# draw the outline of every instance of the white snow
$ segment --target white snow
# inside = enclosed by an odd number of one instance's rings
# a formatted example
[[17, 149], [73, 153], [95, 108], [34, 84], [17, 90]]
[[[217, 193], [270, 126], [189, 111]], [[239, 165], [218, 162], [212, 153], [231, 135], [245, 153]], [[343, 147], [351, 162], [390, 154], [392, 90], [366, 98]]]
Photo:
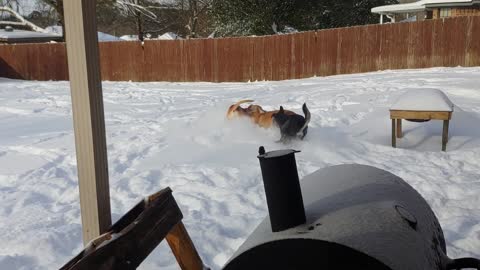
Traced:
[[58, 25], [51, 25], [53, 26], [49, 26], [45, 28], [46, 31], [50, 33], [58, 34], [62, 34], [63, 27]]
[[[183, 38], [172, 32], [167, 32], [165, 33], [156, 37], [158, 38], [153, 38], [149, 35], [148, 34], [146, 38], [145, 36], [145, 40], [174, 40], [183, 39]], [[124, 35], [120, 37], [121, 40], [128, 41], [138, 41], [138, 35]]]
[[119, 37], [121, 38], [119, 39], [129, 41], [138, 40], [138, 35], [124, 35]]
[[118, 37], [102, 32], [98, 32], [98, 40], [99, 42], [116, 41], [120, 41], [122, 40]]
[[175, 40], [182, 39], [181, 37], [176, 34], [172, 32], [167, 32], [162, 35], [158, 35], [158, 40]]
[[[98, 41], [101, 42], [117, 41], [121, 41], [122, 40], [118, 37], [105, 33], [101, 32], [97, 32], [98, 36]], [[51, 33], [59, 34], [62, 35], [62, 26], [58, 26], [48, 26], [45, 30]]]
[[411, 89], [406, 89], [404, 94], [399, 97], [395, 103], [391, 106], [390, 110], [400, 110], [423, 111], [445, 111], [449, 112], [453, 111], [454, 105], [446, 95], [440, 89], [426, 88], [415, 88]]
[[[144, 197], [170, 185], [184, 216], [184, 222], [204, 262], [218, 270], [267, 214], [266, 206], [257, 153], [259, 145], [264, 145], [268, 151], [286, 148], [302, 150], [296, 155], [300, 178], [328, 165], [351, 163], [371, 165], [398, 175], [419, 191], [429, 203], [443, 227], [450, 257], [480, 256], [480, 124], [480, 68], [438, 68], [418, 70], [390, 71], [276, 82], [230, 83], [155, 83], [103, 82], [112, 213], [114, 222]], [[0, 79], [0, 232], [0, 269], [58, 269], [82, 249], [80, 213], [70, 96], [68, 82], [43, 82]], [[446, 152], [440, 151], [442, 121], [431, 121], [427, 123], [404, 123], [404, 135], [395, 149], [390, 146], [390, 130], [389, 107], [409, 88], [437, 88], [445, 92], [456, 107], [450, 126], [450, 137]], [[279, 138], [278, 131], [258, 128], [246, 120], [226, 121], [225, 116], [227, 106], [241, 99], [253, 99], [268, 110], [282, 106], [300, 113], [303, 102], [307, 102], [312, 118], [306, 139], [285, 146], [274, 142]], [[139, 269], [179, 269], [167, 245], [163, 241]]]

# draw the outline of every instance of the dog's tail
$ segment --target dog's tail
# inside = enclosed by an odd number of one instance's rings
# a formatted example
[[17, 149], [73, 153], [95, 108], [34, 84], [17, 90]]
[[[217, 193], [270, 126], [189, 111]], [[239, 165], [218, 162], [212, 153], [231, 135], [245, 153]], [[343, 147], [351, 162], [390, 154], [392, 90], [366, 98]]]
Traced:
[[230, 119], [234, 117], [234, 113], [241, 104], [246, 103], [252, 102], [255, 100], [241, 100], [236, 103], [230, 106], [227, 112], [227, 118]]
[[307, 107], [306, 103], [304, 103], [302, 107], [303, 113], [304, 111], [305, 118], [305, 122], [303, 126], [299, 131], [297, 134], [299, 135], [302, 140], [305, 135], [306, 135], [306, 130], [308, 127], [309, 121], [310, 123], [311, 116], [310, 112]]

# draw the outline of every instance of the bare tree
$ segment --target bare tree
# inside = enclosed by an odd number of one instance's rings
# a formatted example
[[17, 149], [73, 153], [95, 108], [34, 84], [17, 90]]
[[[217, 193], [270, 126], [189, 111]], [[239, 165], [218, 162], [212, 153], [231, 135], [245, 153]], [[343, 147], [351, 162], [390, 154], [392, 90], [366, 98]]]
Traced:
[[58, 24], [59, 18], [59, 16], [54, 8], [48, 4], [42, 1], [39, 1], [34, 4], [33, 11], [28, 16], [30, 20], [38, 25], [43, 26], [41, 27], [46, 27]]
[[[63, 7], [63, 1], [65, 0], [40, 0], [40, 2], [49, 6], [52, 8], [53, 13], [55, 13], [57, 19], [57, 23], [62, 26], [62, 35], [65, 39], [65, 26], [64, 28], [65, 23]], [[112, 7], [113, 9], [115, 2], [116, 4], [116, 0], [96, 0], [97, 7], [104, 6]]]
[[149, 10], [151, 4], [149, 1], [135, 0], [117, 0], [116, 3], [117, 7], [123, 12], [125, 16], [134, 18], [137, 28], [138, 39], [142, 41], [144, 40], [144, 17], [149, 19], [156, 20], [157, 18], [156, 14]]
[[3, 18], [0, 18], [0, 25], [10, 25], [26, 27], [34, 31], [41, 32], [46, 32], [45, 30], [41, 28], [27, 20], [17, 12], [10, 8], [5, 6], [6, 7], [0, 7], [0, 12], [4, 13], [5, 12], [10, 15], [10, 19], [15, 19], [13, 20], [4, 21]]
[[[138, 38], [143, 41], [145, 33], [155, 33], [164, 31], [177, 23], [178, 18], [172, 15], [176, 14], [177, 6], [170, 2], [159, 0], [116, 0], [116, 5], [125, 17], [131, 18], [135, 22]], [[150, 29], [146, 29], [148, 24]]]
[[62, 34], [64, 40], [66, 35], [65, 28], [65, 23], [63, 9], [63, 0], [41, 0], [41, 1], [50, 6], [51, 6], [56, 13], [58, 19], [58, 23], [62, 26]]
[[19, 12], [20, 4], [19, 6], [18, 0], [0, 0], [0, 6], [5, 7], [7, 7], [14, 10], [18, 13]]
[[[115, 23], [128, 22], [124, 27], [120, 26], [123, 32], [127, 32], [130, 27], [134, 27], [140, 40], [144, 39], [145, 34], [150, 33], [160, 33], [166, 31], [172, 31], [191, 38], [202, 36], [208, 36], [210, 31], [209, 26], [208, 13], [213, 0], [97, 0], [97, 8], [101, 9], [97, 15], [99, 19], [107, 23], [110, 22], [112, 26]], [[63, 0], [39, 0], [51, 7], [58, 17], [58, 23], [64, 26], [63, 9]], [[112, 29], [112, 27], [103, 27], [106, 29]]]
[[208, 21], [208, 12], [211, 7], [213, 0], [177, 0], [176, 7], [181, 11], [180, 13], [183, 21], [184, 21], [187, 32], [187, 38], [195, 38], [200, 36], [199, 32], [207, 33], [209, 28]]

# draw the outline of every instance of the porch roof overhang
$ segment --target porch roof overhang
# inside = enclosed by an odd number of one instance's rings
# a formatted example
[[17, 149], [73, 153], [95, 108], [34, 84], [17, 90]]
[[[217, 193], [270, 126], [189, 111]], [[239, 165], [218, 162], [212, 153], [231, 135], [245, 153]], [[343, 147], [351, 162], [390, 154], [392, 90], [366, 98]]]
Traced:
[[425, 10], [425, 6], [424, 6], [418, 3], [420, 2], [417, 2], [413, 3], [401, 4], [391, 5], [381, 6], [370, 9], [372, 13], [383, 14], [409, 13], [420, 12]]

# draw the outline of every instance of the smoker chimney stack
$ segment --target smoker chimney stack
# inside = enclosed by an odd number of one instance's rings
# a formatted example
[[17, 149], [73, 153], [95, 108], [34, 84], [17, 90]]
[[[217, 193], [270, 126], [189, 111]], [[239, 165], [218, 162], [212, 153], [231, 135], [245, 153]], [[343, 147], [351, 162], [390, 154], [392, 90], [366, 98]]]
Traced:
[[306, 218], [303, 201], [296, 164], [295, 153], [300, 151], [290, 150], [271, 151], [266, 153], [263, 145], [259, 150], [259, 158], [262, 174], [265, 190], [271, 225], [272, 232], [278, 232], [306, 223]]

